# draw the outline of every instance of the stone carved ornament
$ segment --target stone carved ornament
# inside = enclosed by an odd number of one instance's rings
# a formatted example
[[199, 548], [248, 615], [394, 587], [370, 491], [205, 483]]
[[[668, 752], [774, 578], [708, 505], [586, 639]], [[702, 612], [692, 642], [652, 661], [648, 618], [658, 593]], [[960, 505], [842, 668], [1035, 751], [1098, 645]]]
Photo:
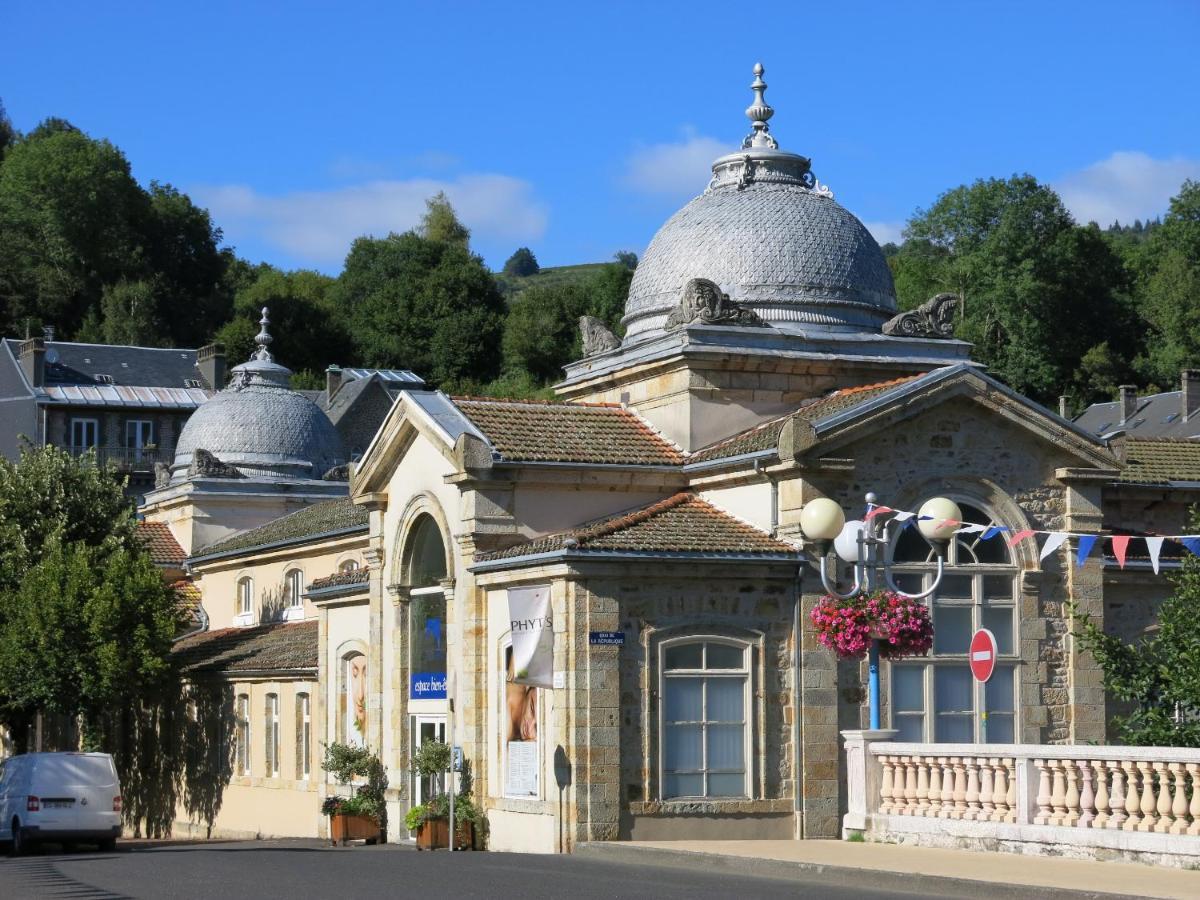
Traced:
[[710, 279], [694, 278], [685, 283], [680, 304], [667, 318], [665, 327], [670, 330], [692, 324], [762, 326], [766, 324], [757, 314], [733, 301]]
[[954, 326], [953, 320], [954, 314], [960, 303], [959, 295], [951, 293], [940, 293], [913, 310], [898, 314], [883, 325], [883, 334], [891, 336], [939, 338], [952, 338]]
[[350, 475], [350, 466], [347, 462], [340, 465], [329, 468], [322, 476], [322, 480], [327, 481], [349, 481]]
[[155, 488], [159, 489], [167, 487], [169, 484], [171, 476], [170, 468], [166, 463], [159, 461], [154, 464]]
[[193, 453], [193, 458], [188, 470], [188, 477], [206, 477], [241, 478], [245, 476], [235, 467], [223, 462], [212, 453], [202, 448], [196, 448]]
[[618, 348], [621, 342], [599, 319], [589, 315], [584, 315], [579, 318], [579, 326], [581, 334], [582, 350], [584, 357], [589, 357]]

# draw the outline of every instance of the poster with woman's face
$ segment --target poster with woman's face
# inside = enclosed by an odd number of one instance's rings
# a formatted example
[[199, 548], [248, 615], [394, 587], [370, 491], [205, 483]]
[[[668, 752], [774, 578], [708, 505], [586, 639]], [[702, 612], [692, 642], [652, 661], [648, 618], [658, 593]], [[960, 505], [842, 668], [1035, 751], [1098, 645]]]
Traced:
[[345, 739], [346, 743], [359, 746], [366, 746], [367, 715], [366, 711], [367, 658], [362, 654], [356, 654], [345, 658], [343, 707]]
[[517, 683], [513, 681], [515, 675], [513, 650], [510, 646], [505, 649], [506, 676], [505, 691], [505, 719], [506, 741], [513, 742], [536, 741], [538, 724], [537, 719], [537, 687]]

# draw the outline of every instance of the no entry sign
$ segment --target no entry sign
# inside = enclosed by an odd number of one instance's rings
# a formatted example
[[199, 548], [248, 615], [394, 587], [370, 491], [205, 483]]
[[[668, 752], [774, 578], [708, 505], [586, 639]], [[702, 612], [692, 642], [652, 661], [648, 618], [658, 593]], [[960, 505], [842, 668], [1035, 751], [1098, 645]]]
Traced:
[[970, 668], [974, 678], [980, 682], [986, 683], [992, 675], [995, 667], [998, 650], [996, 639], [991, 631], [987, 629], [979, 629], [973, 634], [969, 647], [969, 658]]

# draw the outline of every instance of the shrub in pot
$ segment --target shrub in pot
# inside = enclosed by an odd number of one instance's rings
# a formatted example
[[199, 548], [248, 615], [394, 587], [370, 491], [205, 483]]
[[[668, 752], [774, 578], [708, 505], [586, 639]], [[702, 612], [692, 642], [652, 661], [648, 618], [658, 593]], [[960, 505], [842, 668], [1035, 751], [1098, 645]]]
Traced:
[[[424, 803], [410, 808], [406, 815], [406, 826], [416, 834], [418, 849], [435, 849], [449, 846], [449, 793], [443, 790]], [[474, 847], [484, 818], [475, 805], [471, 795], [472, 781], [469, 762], [464, 759], [459, 781], [459, 790], [454, 799], [455, 849], [470, 849]], [[450, 766], [451, 752], [445, 743], [427, 740], [413, 757], [413, 766], [419, 774], [438, 784]]]
[[371, 843], [386, 840], [386, 807], [384, 793], [388, 784], [381, 759], [365, 748], [335, 742], [327, 745], [322, 768], [333, 775], [340, 785], [353, 789], [349, 796], [328, 797], [323, 803], [322, 812], [330, 817], [330, 834], [332, 843], [345, 845], [346, 841], [361, 839]]

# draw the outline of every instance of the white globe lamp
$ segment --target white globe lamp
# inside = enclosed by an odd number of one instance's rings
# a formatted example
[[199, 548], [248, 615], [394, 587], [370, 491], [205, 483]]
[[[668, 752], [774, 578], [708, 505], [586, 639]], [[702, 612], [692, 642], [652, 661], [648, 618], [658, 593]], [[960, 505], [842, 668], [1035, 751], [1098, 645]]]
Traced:
[[928, 499], [918, 510], [918, 527], [923, 536], [931, 542], [950, 540], [961, 524], [962, 513], [958, 505], [952, 500], [942, 497]]
[[816, 498], [805, 504], [800, 513], [800, 528], [805, 537], [814, 541], [831, 541], [839, 536], [845, 523], [845, 515], [839, 504], [829, 498]]
[[838, 557], [845, 562], [853, 563], [859, 561], [859, 539], [865, 528], [864, 522], [860, 520], [847, 521], [838, 536], [834, 540], [834, 550]]

